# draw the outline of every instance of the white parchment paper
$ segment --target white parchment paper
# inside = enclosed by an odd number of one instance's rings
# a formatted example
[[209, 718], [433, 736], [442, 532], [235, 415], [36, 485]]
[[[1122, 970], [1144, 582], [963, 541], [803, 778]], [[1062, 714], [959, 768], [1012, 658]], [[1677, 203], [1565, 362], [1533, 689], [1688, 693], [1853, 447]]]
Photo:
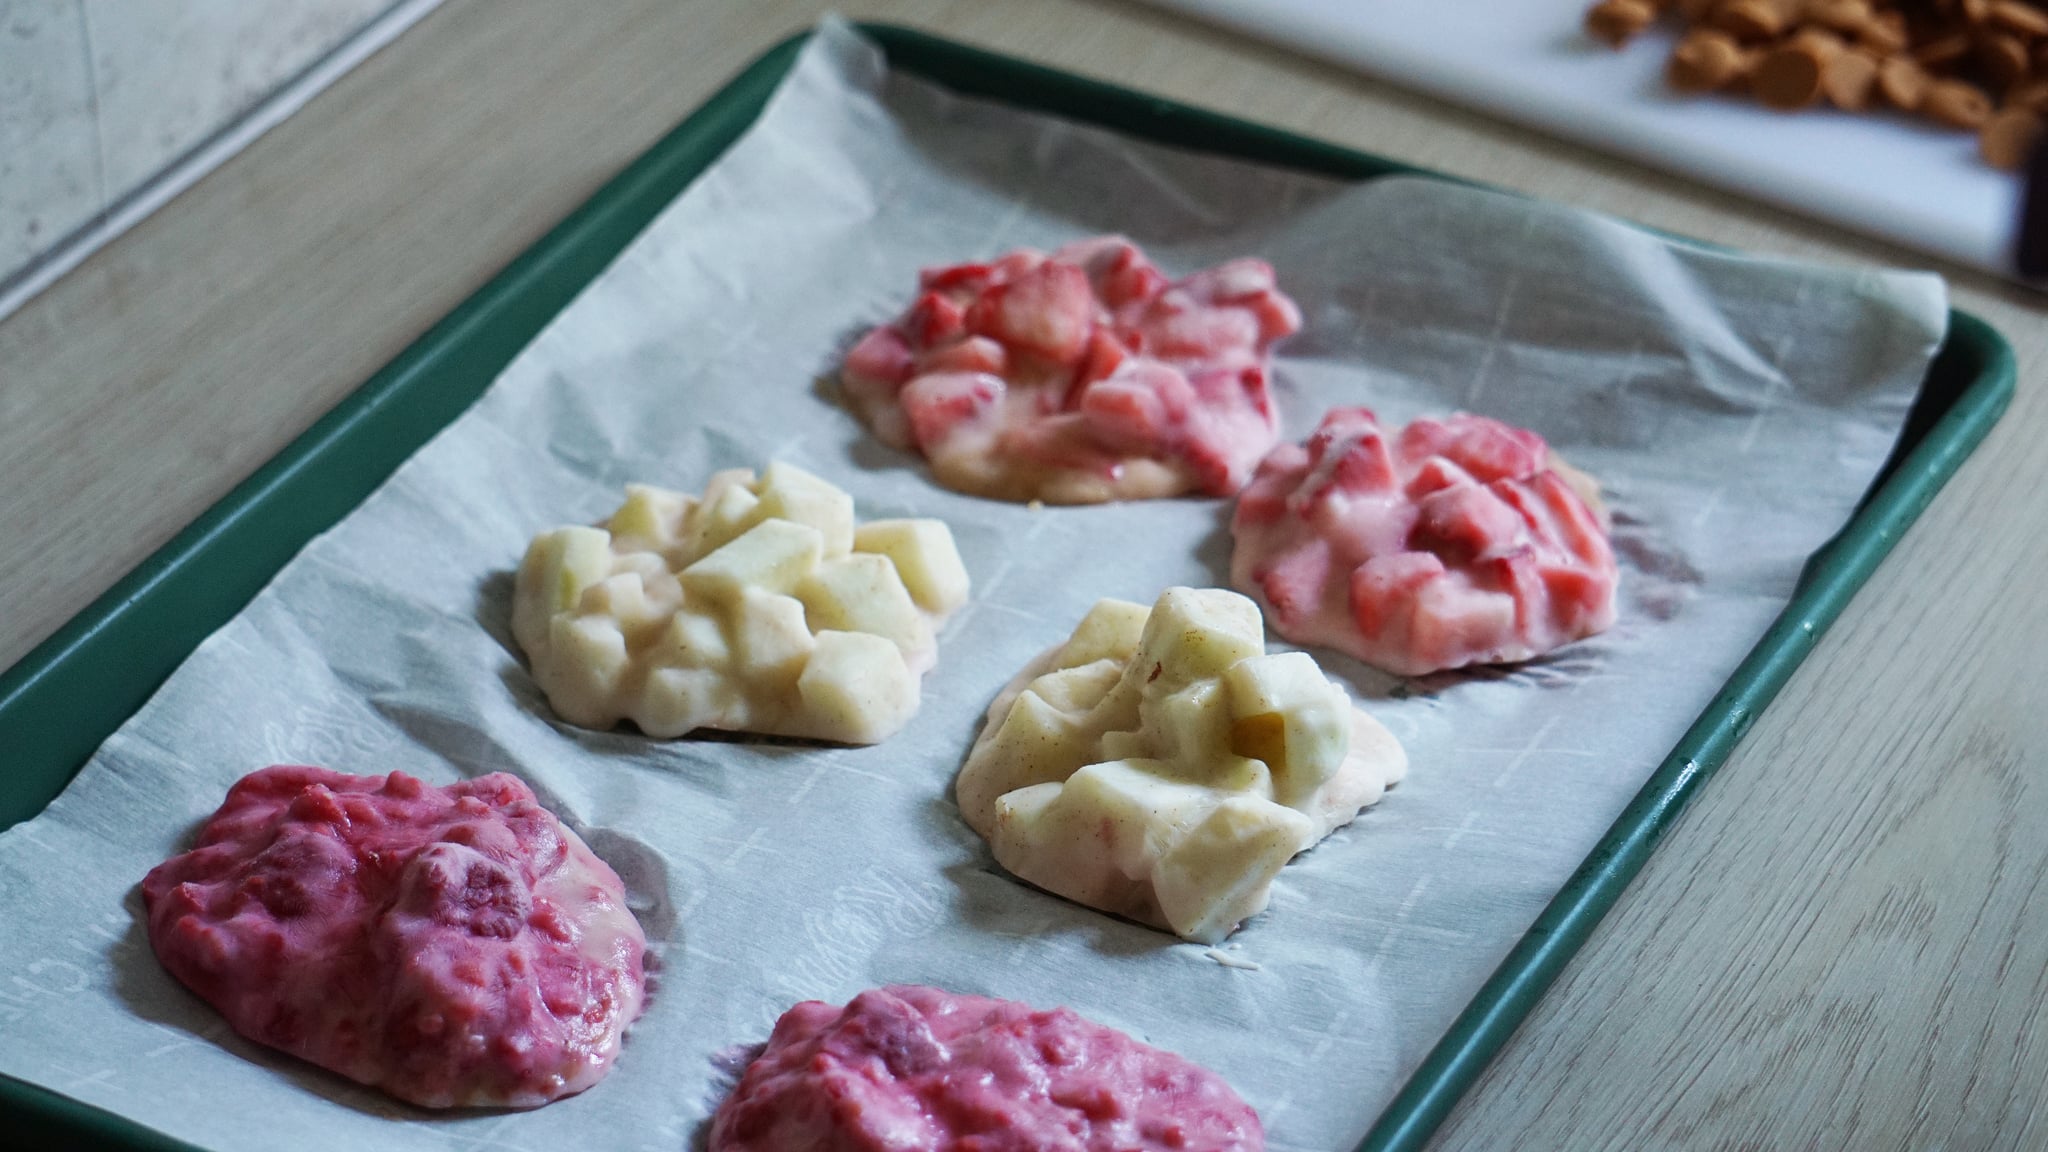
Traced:
[[[723, 1089], [714, 1056], [760, 1039], [795, 1000], [839, 1000], [880, 982], [915, 982], [1075, 1009], [1217, 1069], [1262, 1113], [1275, 1149], [1348, 1149], [1786, 601], [1803, 559], [1844, 522], [1888, 452], [1945, 322], [1945, 291], [1934, 277], [1827, 270], [1708, 253], [1562, 208], [1416, 179], [1353, 186], [1168, 150], [945, 93], [900, 75], [843, 25], [826, 25], [756, 126], [522, 354], [483, 398], [201, 647], [43, 815], [0, 836], [0, 1068], [215, 1149], [678, 1149], [691, 1145]], [[1411, 751], [1413, 774], [1375, 809], [1285, 870], [1271, 904], [1221, 954], [1082, 909], [1007, 879], [957, 816], [948, 785], [993, 693], [1103, 595], [1149, 601], [1168, 584], [1220, 584], [1227, 569], [1226, 503], [1192, 500], [1039, 511], [945, 493], [909, 458], [874, 445], [818, 385], [854, 335], [903, 306], [919, 267], [1114, 230], [1131, 234], [1176, 275], [1239, 253], [1267, 256], [1307, 317], [1277, 368], [1288, 434], [1301, 436], [1332, 403], [1370, 403], [1391, 419], [1466, 407], [1534, 428], [1607, 486], [1624, 570], [1620, 621], [1612, 633], [1522, 668], [1402, 683], [1324, 654]], [[274, 761], [451, 778], [516, 771], [626, 879], [661, 966], [656, 991], [610, 1078], [586, 1094], [531, 1113], [430, 1116], [238, 1039], [154, 963], [139, 918], [138, 879], [185, 842], [237, 776]], [[937, 515], [951, 524], [975, 583], [973, 602], [945, 629], [920, 715], [887, 744], [859, 750], [724, 739], [660, 741], [557, 725], [511, 646], [509, 575], [534, 532], [607, 515], [629, 479], [697, 490], [711, 470], [785, 458], [853, 490], [861, 516]]]

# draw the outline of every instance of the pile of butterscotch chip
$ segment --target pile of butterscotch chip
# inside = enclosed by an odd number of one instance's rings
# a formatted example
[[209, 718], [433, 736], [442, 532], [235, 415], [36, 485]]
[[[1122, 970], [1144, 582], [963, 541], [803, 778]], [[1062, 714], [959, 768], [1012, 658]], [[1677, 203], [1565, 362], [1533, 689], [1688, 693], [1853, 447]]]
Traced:
[[1748, 93], [1771, 108], [1790, 111], [1824, 102], [1852, 112], [1887, 106], [1959, 129], [1976, 131], [1985, 161], [2008, 170], [2025, 164], [2048, 112], [2048, 8], [2021, 0], [1601, 0], [1586, 13], [1588, 33], [1617, 47], [1668, 15], [1685, 27], [1667, 65], [1667, 81], [1679, 91]]

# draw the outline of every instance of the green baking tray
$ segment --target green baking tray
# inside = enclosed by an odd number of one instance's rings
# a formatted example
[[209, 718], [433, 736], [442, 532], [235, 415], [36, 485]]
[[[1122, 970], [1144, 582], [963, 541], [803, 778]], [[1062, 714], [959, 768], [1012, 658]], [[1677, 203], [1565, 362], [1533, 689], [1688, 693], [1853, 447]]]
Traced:
[[[309, 539], [346, 515], [415, 450], [469, 406], [551, 318], [754, 121], [808, 38], [800, 34], [768, 51], [616, 178], [294, 442], [0, 679], [0, 749], [7, 751], [0, 786], [0, 829], [34, 816], [204, 638], [236, 614]], [[1888, 551], [1995, 423], [2014, 394], [2015, 364], [2010, 347], [1994, 329], [1968, 313], [1952, 312], [1946, 340], [1934, 359], [1897, 448], [1845, 529], [1812, 558], [1789, 605], [1382, 1113], [1356, 1152], [1393, 1152], [1421, 1147], [1635, 875], [1688, 799], [1725, 759]], [[866, 25], [894, 67], [964, 92], [1103, 126], [1153, 141], [1356, 181], [1396, 173], [1437, 174], [895, 27]], [[190, 1145], [32, 1084], [0, 1076], [0, 1143], [23, 1146], [192, 1152]]]

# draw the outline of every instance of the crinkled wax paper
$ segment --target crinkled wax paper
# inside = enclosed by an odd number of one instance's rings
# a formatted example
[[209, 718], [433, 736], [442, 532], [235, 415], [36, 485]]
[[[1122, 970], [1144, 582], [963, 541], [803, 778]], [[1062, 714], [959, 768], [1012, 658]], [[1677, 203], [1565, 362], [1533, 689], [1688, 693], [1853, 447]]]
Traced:
[[[41, 817], [0, 836], [0, 1069], [215, 1149], [681, 1149], [697, 1139], [726, 1082], [715, 1057], [757, 1042], [790, 1003], [907, 981], [1073, 1009], [1217, 1069], [1262, 1113], [1275, 1149], [1348, 1149], [1781, 609], [1805, 557], [1843, 524], [1887, 454], [1945, 323], [1945, 290], [1933, 277], [1822, 269], [1711, 252], [1560, 207], [1417, 178], [1352, 185], [1167, 149], [949, 93], [899, 74], [844, 24], [825, 24], [756, 126], [527, 348], [485, 396], [342, 523], [310, 544], [238, 618], [207, 640]], [[994, 692], [1105, 595], [1150, 602], [1163, 587], [1225, 580], [1228, 503], [1206, 499], [1034, 510], [940, 491], [912, 459], [871, 442], [823, 384], [853, 337], [905, 305], [919, 268], [1107, 231], [1127, 232], [1176, 275], [1242, 253], [1268, 257], [1307, 318], [1276, 367], [1287, 433], [1302, 436], [1333, 403], [1369, 403], [1391, 420], [1464, 407], [1533, 428], [1606, 485], [1623, 566], [1621, 617], [1613, 632], [1524, 667], [1405, 682], [1320, 654], [1409, 748], [1413, 773], [1386, 800], [1284, 871], [1269, 909], [1217, 952], [1077, 907], [1006, 878], [956, 813], [949, 784]], [[239, 1039], [155, 964], [140, 921], [139, 878], [186, 842], [237, 776], [275, 761], [447, 780], [501, 769], [518, 773], [626, 879], [659, 961], [658, 987], [609, 1078], [585, 1094], [533, 1112], [431, 1116]], [[879, 747], [839, 748], [724, 738], [664, 741], [557, 725], [509, 639], [511, 572], [536, 531], [607, 515], [628, 480], [697, 491], [712, 470], [786, 459], [852, 490], [862, 517], [937, 516], [950, 523], [975, 582], [973, 602], [945, 628], [919, 716]]]

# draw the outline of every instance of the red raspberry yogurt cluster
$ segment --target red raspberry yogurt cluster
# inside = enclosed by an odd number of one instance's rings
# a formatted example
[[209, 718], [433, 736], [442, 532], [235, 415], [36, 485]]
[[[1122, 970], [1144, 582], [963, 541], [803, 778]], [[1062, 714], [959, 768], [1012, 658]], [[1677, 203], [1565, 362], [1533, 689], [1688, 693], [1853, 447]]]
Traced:
[[841, 380], [853, 406], [883, 441], [926, 456], [939, 483], [962, 492], [1007, 500], [1073, 504], [1194, 494], [1226, 496], [1239, 489], [1278, 434], [1266, 368], [1270, 345], [1301, 327], [1300, 311], [1277, 289], [1270, 264], [1244, 257], [1172, 282], [1127, 239], [1112, 236], [1074, 242], [1049, 255], [1021, 248], [995, 260], [927, 270], [920, 277], [920, 295], [900, 319], [871, 330], [847, 356]]
[[502, 772], [435, 788], [401, 772], [369, 778], [312, 767], [277, 766], [253, 772], [235, 784], [192, 848], [153, 869], [142, 883], [150, 942], [162, 965], [249, 1038], [425, 1107], [536, 1106], [583, 1090], [604, 1077], [642, 1003], [644, 938], [617, 876], [515, 778]]
[[907, 985], [863, 992], [842, 1008], [811, 1000], [794, 1006], [778, 1020], [767, 1046], [714, 1116], [710, 1152], [1108, 1152], [1259, 1152], [1265, 1145], [1258, 1117], [1219, 1077], [1173, 1054], [1152, 1048], [1065, 1009], [1037, 1011], [1018, 1003]]
[[1332, 409], [1305, 445], [1282, 445], [1268, 455], [1241, 496], [1233, 517], [1232, 583], [1265, 601], [1269, 625], [1293, 642], [1334, 647], [1396, 674], [1416, 675], [1469, 665], [1523, 661], [1604, 629], [1614, 621], [1617, 572], [1593, 481], [1561, 463], [1537, 434], [1469, 413], [1385, 430], [1368, 408]]

